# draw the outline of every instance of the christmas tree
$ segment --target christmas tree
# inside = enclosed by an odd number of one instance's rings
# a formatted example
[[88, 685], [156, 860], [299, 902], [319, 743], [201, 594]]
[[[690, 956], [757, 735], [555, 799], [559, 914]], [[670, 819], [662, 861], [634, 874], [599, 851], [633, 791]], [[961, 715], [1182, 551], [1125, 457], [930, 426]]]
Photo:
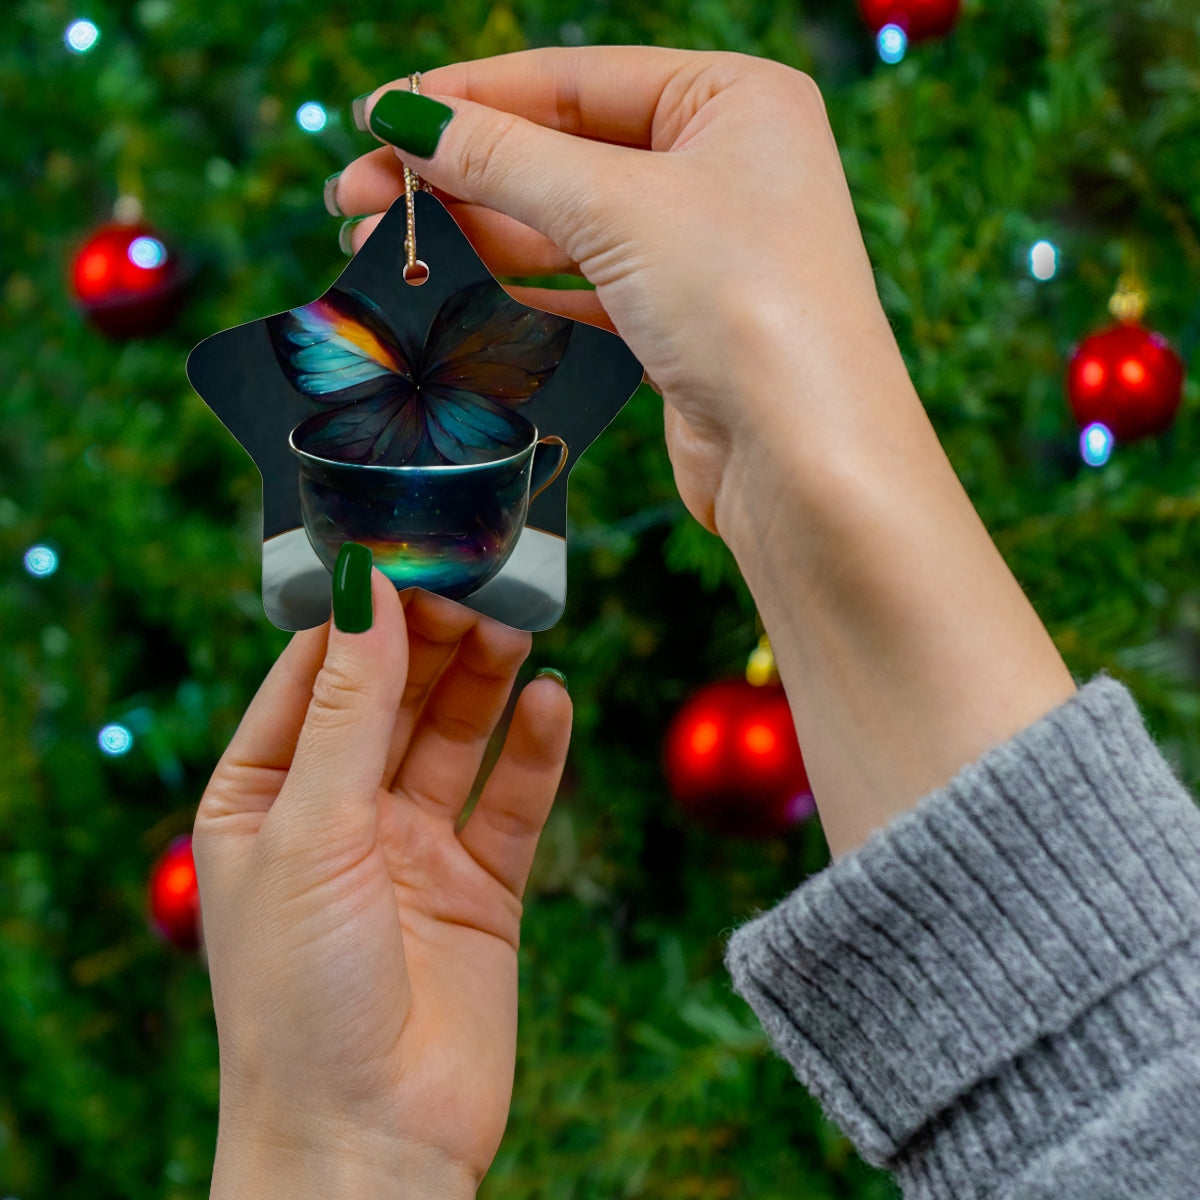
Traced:
[[[350, 122], [349, 99], [414, 70], [537, 45], [637, 42], [765, 55], [811, 73], [822, 87], [885, 304], [915, 381], [957, 472], [1077, 679], [1105, 670], [1132, 686], [1162, 747], [1189, 786], [1200, 784], [1200, 503], [1195, 382], [1166, 433], [1115, 443], [1094, 429], [1083, 445], [1065, 391], [1071, 347], [1106, 325], [1117, 281], [1147, 297], [1143, 326], [1163, 334], [1186, 364], [1200, 330], [1200, 119], [1195, 6], [1184, 1], [1048, 0], [989, 6], [969, 0], [949, 33], [907, 41], [903, 19], [873, 32], [850, 1], [538, 0], [313, 4], [16, 0], [0, 28], [0, 89], [5, 115], [0, 297], [0, 640], [0, 1194], [27, 1200], [197, 1200], [206, 1195], [216, 1130], [217, 1052], [207, 978], [198, 960], [157, 940], [145, 919], [150, 865], [190, 824], [207, 776], [285, 636], [267, 623], [259, 600], [261, 495], [258, 473], [185, 381], [187, 351], [210, 333], [311, 300], [343, 267], [321, 180], [375, 144]], [[528, 670], [551, 664], [568, 674], [577, 712], [571, 762], [525, 898], [518, 1070], [509, 1132], [480, 1195], [514, 1200], [892, 1197], [892, 1181], [863, 1165], [776, 1056], [720, 964], [727, 930], [777, 901], [828, 861], [819, 826], [809, 821], [766, 841], [718, 837], [673, 803], [659, 761], [671, 715], [706, 681], [739, 674], [758, 635], [753, 604], [726, 549], [685, 514], [672, 485], [657, 396], [644, 389], [571, 474], [567, 613], [535, 642]], [[114, 328], [104, 264], [80, 253], [117, 210], [145, 241], [125, 249], [165, 290]]]

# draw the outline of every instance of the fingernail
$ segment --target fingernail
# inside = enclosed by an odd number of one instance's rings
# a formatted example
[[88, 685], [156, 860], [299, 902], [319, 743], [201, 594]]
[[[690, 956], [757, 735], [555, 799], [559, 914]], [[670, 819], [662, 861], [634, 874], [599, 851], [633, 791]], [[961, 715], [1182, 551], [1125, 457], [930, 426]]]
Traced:
[[566, 677], [562, 672], [556, 669], [548, 667], [543, 667], [536, 672], [535, 678], [550, 677], [560, 684], [564, 690], [569, 691]]
[[341, 547], [333, 572], [332, 595], [334, 623], [342, 632], [357, 633], [370, 629], [373, 622], [373, 610], [371, 586], [372, 553], [369, 547], [353, 542], [346, 542]]
[[344, 221], [339, 230], [338, 241], [339, 248], [345, 255], [351, 256], [355, 253], [351, 237], [352, 228], [363, 220], [366, 216], [357, 216]]
[[366, 103], [372, 93], [368, 92], [353, 99], [351, 103], [351, 111], [354, 125], [360, 132], [369, 132], [366, 116]]
[[325, 208], [330, 215], [336, 217], [343, 217], [347, 215], [341, 211], [337, 201], [337, 190], [341, 172], [340, 171], [331, 175], [324, 181], [323, 190], [323, 200]]
[[449, 106], [424, 96], [401, 90], [389, 90], [381, 96], [371, 111], [369, 122], [370, 131], [383, 140], [419, 157], [428, 158], [433, 155], [443, 132], [454, 114]]

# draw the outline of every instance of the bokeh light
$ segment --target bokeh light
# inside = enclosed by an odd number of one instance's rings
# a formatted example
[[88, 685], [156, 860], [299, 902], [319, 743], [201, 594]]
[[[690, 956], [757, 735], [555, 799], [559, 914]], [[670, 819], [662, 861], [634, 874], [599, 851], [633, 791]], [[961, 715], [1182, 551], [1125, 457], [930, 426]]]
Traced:
[[1058, 268], [1058, 249], [1054, 244], [1046, 240], [1040, 240], [1031, 247], [1029, 255], [1029, 269], [1034, 278], [1042, 281], [1046, 281], [1054, 277]]
[[137, 267], [149, 270], [161, 266], [167, 259], [167, 250], [163, 243], [156, 238], [148, 236], [139, 236], [130, 243], [127, 253], [129, 260]]
[[98, 744], [102, 752], [109, 756], [116, 757], [123, 755], [132, 748], [134, 740], [133, 735], [129, 729], [123, 725], [115, 723], [110, 723], [101, 730], [98, 736]]
[[42, 578], [54, 574], [58, 567], [59, 561], [57, 553], [50, 547], [40, 544], [29, 548], [24, 555], [24, 567], [29, 574], [35, 577]]
[[880, 29], [877, 35], [877, 50], [882, 61], [889, 64], [899, 63], [905, 56], [908, 43], [908, 38], [903, 28], [895, 24], [887, 24]]
[[85, 53], [94, 47], [99, 38], [99, 31], [96, 25], [89, 20], [81, 19], [73, 22], [69, 25], [64, 34], [64, 42], [68, 49], [79, 54]]
[[316, 133], [325, 128], [328, 118], [325, 108], [320, 104], [314, 101], [310, 101], [301, 105], [296, 112], [296, 119], [301, 128], [310, 133]]
[[1096, 467], [1104, 465], [1111, 456], [1115, 440], [1110, 430], [1102, 422], [1092, 422], [1082, 432], [1080, 438], [1080, 452], [1084, 462], [1089, 466]]
[[778, 740], [774, 731], [770, 726], [762, 723], [753, 723], [745, 728], [743, 732], [743, 744], [749, 753], [760, 756], [767, 755], [773, 752], [777, 746]]
[[720, 727], [713, 720], [706, 720], [698, 723], [692, 731], [689, 742], [692, 753], [698, 756], [705, 756], [715, 749], [720, 739]]
[[813, 815], [816, 810], [815, 798], [812, 792], [806, 790], [796, 793], [787, 804], [785, 819], [789, 824], [795, 824]]

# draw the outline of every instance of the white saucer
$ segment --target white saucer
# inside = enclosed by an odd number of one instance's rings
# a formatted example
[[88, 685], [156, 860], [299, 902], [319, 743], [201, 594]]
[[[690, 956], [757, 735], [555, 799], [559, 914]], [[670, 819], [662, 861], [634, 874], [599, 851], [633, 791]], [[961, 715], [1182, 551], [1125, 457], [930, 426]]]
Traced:
[[[549, 628], [557, 621], [565, 605], [566, 579], [566, 539], [526, 526], [510, 558], [498, 575], [473, 594], [457, 602], [516, 628], [534, 632]], [[263, 606], [270, 621], [284, 630], [307, 629], [325, 622], [331, 611], [331, 575], [315, 554], [303, 528], [296, 528], [275, 536], [263, 542]]]

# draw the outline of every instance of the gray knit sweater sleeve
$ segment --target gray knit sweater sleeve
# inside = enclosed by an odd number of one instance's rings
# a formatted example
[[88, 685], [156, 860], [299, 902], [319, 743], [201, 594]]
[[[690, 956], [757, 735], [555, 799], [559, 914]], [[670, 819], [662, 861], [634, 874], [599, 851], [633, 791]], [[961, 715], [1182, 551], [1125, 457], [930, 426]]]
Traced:
[[751, 1005], [777, 1049], [868, 1161], [895, 1170], [908, 1200], [1194, 1200], [1200, 1196], [1200, 812], [1154, 745], [1127, 690], [1101, 676], [1045, 717], [959, 773], [947, 786], [733, 934], [725, 959], [736, 989]]

